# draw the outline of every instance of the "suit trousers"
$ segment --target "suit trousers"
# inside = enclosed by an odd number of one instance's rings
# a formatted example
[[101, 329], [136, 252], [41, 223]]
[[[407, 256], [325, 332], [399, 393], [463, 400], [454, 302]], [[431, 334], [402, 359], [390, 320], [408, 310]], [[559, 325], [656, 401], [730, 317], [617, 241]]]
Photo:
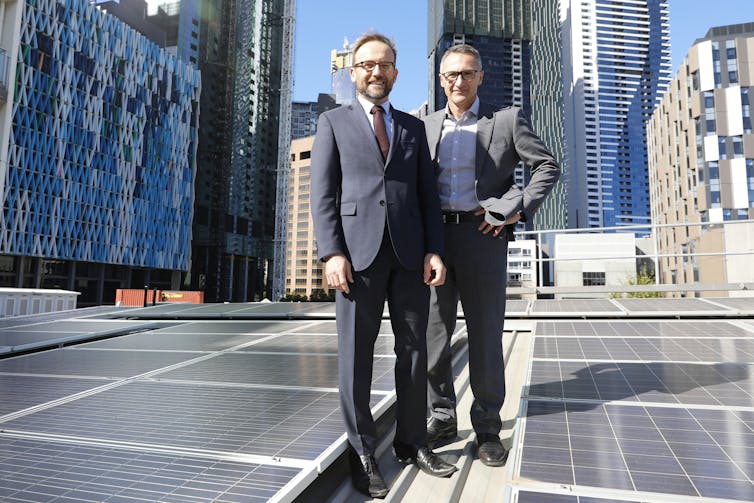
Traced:
[[474, 221], [444, 225], [447, 275], [444, 285], [432, 288], [427, 336], [429, 397], [430, 412], [432, 416], [445, 421], [456, 420], [456, 396], [454, 391], [450, 341], [456, 327], [457, 305], [460, 297], [466, 323], [468, 342], [470, 384], [474, 397], [470, 413], [473, 427], [477, 434], [498, 434], [501, 428], [500, 412], [505, 398], [505, 379], [502, 347], [507, 279], [507, 233], [503, 232], [499, 238], [483, 234], [478, 230], [479, 223]]
[[386, 228], [380, 250], [372, 264], [364, 270], [354, 272], [349, 294], [336, 293], [336, 319], [338, 342], [340, 403], [349, 442], [359, 455], [374, 454], [377, 442], [377, 433], [370, 406], [374, 345], [380, 329], [385, 300], [387, 299], [394, 338], [395, 366], [395, 382], [397, 398], [396, 427], [396, 440], [417, 448], [426, 445], [427, 352], [426, 345], [427, 314], [429, 307], [429, 287], [423, 283], [422, 270], [408, 270], [402, 267], [395, 254]]

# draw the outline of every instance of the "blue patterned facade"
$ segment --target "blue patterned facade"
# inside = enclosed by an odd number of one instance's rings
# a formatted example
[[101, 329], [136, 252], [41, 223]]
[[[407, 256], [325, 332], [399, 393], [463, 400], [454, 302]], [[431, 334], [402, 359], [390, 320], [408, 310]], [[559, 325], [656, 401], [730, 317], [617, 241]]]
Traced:
[[200, 73], [194, 66], [185, 64], [122, 22], [90, 5], [87, 0], [27, 0], [21, 7], [21, 31], [15, 73], [10, 77], [12, 109], [6, 169], [0, 187], [0, 254], [5, 254], [175, 270], [188, 270], [190, 254], [196, 160]]

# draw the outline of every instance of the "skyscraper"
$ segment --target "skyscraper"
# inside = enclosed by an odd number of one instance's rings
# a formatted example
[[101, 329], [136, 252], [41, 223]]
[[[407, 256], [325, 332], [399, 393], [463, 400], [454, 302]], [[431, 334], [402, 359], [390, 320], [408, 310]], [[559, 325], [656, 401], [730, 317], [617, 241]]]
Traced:
[[646, 139], [646, 124], [670, 81], [670, 49], [667, 0], [562, 0], [561, 7], [567, 172], [568, 226], [585, 228], [649, 223], [650, 217]]
[[[652, 223], [662, 225], [657, 231], [662, 283], [692, 283], [717, 284], [729, 282], [751, 282], [754, 278], [748, 254], [740, 254], [754, 247], [754, 225], [735, 221], [754, 219], [754, 142], [751, 107], [754, 91], [754, 67], [751, 62], [754, 49], [754, 22], [713, 28], [690, 48], [661, 103], [656, 109], [648, 125], [648, 142], [652, 215]], [[714, 256], [717, 252], [728, 256]]]
[[331, 92], [335, 97], [335, 102], [339, 105], [348, 104], [356, 100], [356, 90], [355, 83], [351, 81], [349, 70], [353, 63], [353, 51], [347, 39], [344, 39], [343, 47], [339, 50], [335, 49], [331, 50]]
[[286, 163], [290, 134], [290, 104], [294, 0], [217, 0], [206, 2], [203, 7], [200, 29], [199, 64], [205, 85], [201, 106], [202, 116], [198, 156], [196, 206], [191, 270], [187, 282], [188, 288], [204, 290], [206, 301], [251, 301], [270, 296], [275, 240], [279, 163]]
[[532, 226], [535, 230], [560, 229], [567, 227], [567, 202], [566, 180], [568, 176], [567, 163], [565, 157], [565, 131], [563, 119], [563, 87], [561, 51], [558, 16], [558, 0], [532, 0], [531, 80], [531, 120], [533, 128], [560, 163], [563, 174], [534, 216]]

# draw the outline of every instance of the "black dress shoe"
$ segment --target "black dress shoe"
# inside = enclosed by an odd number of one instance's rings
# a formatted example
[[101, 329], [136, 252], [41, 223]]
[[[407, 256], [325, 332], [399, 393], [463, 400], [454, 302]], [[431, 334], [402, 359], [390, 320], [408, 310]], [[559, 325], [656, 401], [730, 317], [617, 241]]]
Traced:
[[418, 449], [414, 449], [400, 442], [394, 442], [394, 453], [399, 462], [406, 464], [415, 463], [418, 468], [430, 475], [440, 477], [448, 477], [457, 470], [456, 466], [449, 464], [427, 447], [422, 447]]
[[457, 425], [455, 421], [445, 421], [431, 416], [427, 423], [427, 440], [429, 445], [432, 445], [440, 441], [445, 440], [454, 439], [457, 435]]
[[477, 436], [478, 456], [481, 462], [487, 466], [496, 467], [505, 465], [508, 455], [508, 451], [503, 447], [502, 443], [497, 435], [487, 434], [478, 434]]
[[352, 483], [357, 490], [373, 498], [384, 498], [388, 493], [388, 489], [373, 455], [358, 455], [353, 449], [349, 449], [349, 461], [351, 472]]

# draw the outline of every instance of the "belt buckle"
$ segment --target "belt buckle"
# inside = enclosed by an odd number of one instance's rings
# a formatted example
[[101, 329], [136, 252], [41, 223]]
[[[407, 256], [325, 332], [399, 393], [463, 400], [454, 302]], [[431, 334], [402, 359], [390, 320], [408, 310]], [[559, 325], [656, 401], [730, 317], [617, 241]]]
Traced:
[[460, 214], [458, 213], [445, 213], [441, 216], [443, 216], [443, 223], [455, 224], [459, 224], [460, 222]]

